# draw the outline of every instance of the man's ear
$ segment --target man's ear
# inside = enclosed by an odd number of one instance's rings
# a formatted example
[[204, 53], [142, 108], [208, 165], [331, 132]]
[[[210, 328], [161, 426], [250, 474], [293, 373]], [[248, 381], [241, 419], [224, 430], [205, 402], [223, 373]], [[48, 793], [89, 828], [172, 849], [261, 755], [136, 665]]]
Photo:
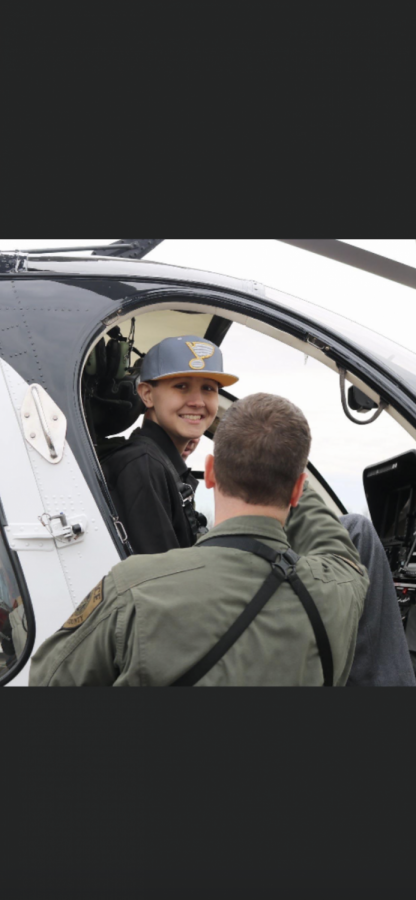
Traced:
[[215, 487], [216, 483], [214, 469], [214, 457], [211, 453], [206, 457], [205, 466], [205, 484], [207, 489], [211, 489]]
[[153, 398], [152, 386], [145, 382], [140, 382], [137, 386], [137, 391], [141, 399], [147, 408], [150, 409], [154, 407]]
[[307, 478], [307, 473], [303, 473], [297, 480], [293, 489], [290, 504], [291, 507], [295, 507], [297, 506], [302, 495], [303, 491], [304, 484]]

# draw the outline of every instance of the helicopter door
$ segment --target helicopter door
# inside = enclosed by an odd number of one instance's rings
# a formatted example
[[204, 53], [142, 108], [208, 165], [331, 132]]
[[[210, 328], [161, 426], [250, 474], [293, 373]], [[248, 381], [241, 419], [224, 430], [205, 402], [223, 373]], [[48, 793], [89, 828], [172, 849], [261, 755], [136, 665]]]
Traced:
[[[95, 501], [66, 439], [66, 421], [64, 415], [41, 385], [29, 385], [6, 361], [0, 360], [0, 399], [1, 419], [0, 442], [0, 490], [1, 532], [4, 543], [3, 556], [7, 556], [18, 584], [13, 584], [7, 595], [18, 594], [15, 614], [8, 617], [7, 626], [14, 627], [16, 657], [4, 678], [0, 666], [0, 685], [8, 682], [15, 671], [14, 684], [28, 684], [29, 660], [25, 659], [24, 644], [33, 640], [35, 626], [36, 632], [32, 653], [49, 636], [61, 626], [90, 591], [120, 559]], [[27, 635], [19, 629], [19, 618]], [[22, 661], [19, 670], [18, 650]]]

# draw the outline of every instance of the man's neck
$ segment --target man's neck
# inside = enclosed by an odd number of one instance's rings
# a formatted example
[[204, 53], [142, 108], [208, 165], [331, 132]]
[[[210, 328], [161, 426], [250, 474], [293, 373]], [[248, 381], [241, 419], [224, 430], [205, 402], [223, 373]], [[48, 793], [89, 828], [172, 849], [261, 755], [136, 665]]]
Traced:
[[290, 508], [284, 509], [276, 506], [248, 504], [237, 498], [230, 498], [216, 495], [215, 521], [215, 525], [219, 525], [229, 519], [244, 516], [257, 516], [268, 517], [278, 521], [284, 526], [288, 516]]

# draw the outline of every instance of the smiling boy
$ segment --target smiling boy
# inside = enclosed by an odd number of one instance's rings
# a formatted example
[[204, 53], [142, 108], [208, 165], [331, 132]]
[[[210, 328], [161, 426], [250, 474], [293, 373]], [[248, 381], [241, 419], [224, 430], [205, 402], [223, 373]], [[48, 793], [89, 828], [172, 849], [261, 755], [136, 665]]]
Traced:
[[193, 546], [203, 526], [203, 518], [194, 512], [193, 497], [198, 483], [187, 466], [183, 456], [190, 441], [198, 441], [217, 417], [220, 387], [233, 385], [239, 378], [223, 372], [222, 354], [216, 344], [193, 335], [165, 339], [148, 352], [143, 361], [138, 392], [147, 410], [142, 428], [133, 433], [125, 445], [111, 452], [101, 463], [116, 509], [128, 535], [134, 553], [159, 553], [175, 548]]

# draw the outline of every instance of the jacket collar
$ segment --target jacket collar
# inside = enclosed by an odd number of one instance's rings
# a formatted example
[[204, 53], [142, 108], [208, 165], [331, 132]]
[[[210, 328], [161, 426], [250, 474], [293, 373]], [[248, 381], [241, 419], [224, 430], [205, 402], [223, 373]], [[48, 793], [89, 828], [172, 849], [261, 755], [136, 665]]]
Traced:
[[[166, 432], [156, 423], [145, 419], [141, 428], [141, 432], [144, 436], [152, 439], [155, 443], [168, 457], [176, 469], [179, 476], [184, 479], [187, 474], [191, 471], [186, 465], [186, 463], [181, 456]], [[132, 436], [134, 439], [134, 432]]]
[[281, 523], [276, 519], [266, 516], [239, 516], [227, 520], [219, 525], [215, 526], [208, 534], [203, 536], [198, 540], [198, 544], [212, 537], [218, 537], [228, 535], [248, 535], [253, 537], [258, 540], [263, 539], [277, 541], [282, 544], [287, 548], [289, 545], [287, 536]]

